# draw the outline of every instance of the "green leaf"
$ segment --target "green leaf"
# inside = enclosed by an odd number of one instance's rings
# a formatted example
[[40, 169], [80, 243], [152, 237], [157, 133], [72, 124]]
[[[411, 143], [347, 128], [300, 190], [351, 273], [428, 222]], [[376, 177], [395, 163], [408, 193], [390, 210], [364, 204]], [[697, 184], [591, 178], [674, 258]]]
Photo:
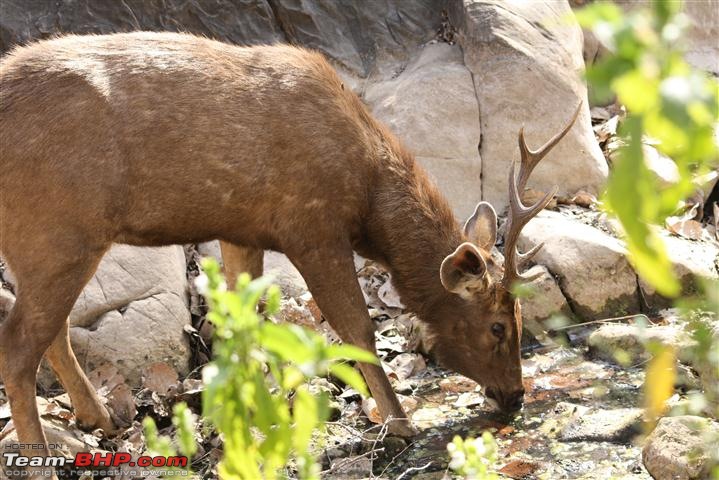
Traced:
[[348, 344], [336, 345], [337, 344], [328, 346], [326, 350], [328, 359], [333, 360], [350, 360], [379, 365], [379, 361], [375, 353], [373, 353], [356, 346]]
[[367, 396], [369, 395], [363, 378], [359, 372], [349, 365], [339, 363], [331, 365], [329, 369], [331, 373], [346, 384], [358, 391], [362, 395]]
[[176, 427], [180, 452], [184, 455], [190, 458], [197, 452], [197, 444], [195, 438], [195, 417], [184, 402], [180, 402], [173, 407], [173, 425]]
[[296, 390], [293, 404], [294, 431], [293, 443], [296, 450], [301, 453], [305, 453], [309, 445], [314, 430], [320, 419], [319, 416], [320, 409], [317, 398], [310, 394], [306, 387], [301, 387]]

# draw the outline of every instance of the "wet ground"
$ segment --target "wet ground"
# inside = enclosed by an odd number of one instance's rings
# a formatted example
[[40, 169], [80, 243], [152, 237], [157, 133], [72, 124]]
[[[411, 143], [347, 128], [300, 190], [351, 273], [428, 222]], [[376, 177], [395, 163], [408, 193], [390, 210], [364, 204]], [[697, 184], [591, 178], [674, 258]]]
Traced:
[[[330, 426], [331, 435], [325, 460], [327, 478], [410, 478], [427, 479], [442, 478], [447, 470], [446, 444], [455, 436], [479, 436], [485, 430], [491, 431], [499, 442], [499, 472], [511, 478], [536, 479], [605, 479], [609, 478], [651, 479], [641, 462], [641, 448], [632, 442], [640, 431], [641, 413], [636, 407], [641, 404], [642, 367], [624, 368], [588, 359], [581, 348], [560, 348], [544, 353], [536, 353], [523, 360], [526, 388], [525, 407], [511, 419], [493, 412], [472, 382], [431, 365], [404, 383], [414, 387], [404, 393], [417, 402], [411, 417], [422, 433], [406, 445], [397, 439], [385, 437], [383, 442], [375, 441], [379, 426], [373, 426], [360, 413], [355, 417], [345, 411], [338, 424]], [[363, 431], [364, 441], [357, 438], [357, 431]], [[342, 461], [353, 462], [343, 470]], [[347, 408], [358, 408], [354, 403]], [[350, 433], [350, 424], [356, 434]]]

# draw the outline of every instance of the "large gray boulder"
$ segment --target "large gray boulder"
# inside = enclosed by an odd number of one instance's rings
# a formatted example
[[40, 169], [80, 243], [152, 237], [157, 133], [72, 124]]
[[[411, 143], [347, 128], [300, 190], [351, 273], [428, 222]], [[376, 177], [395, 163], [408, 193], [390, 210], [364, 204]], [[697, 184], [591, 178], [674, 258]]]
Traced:
[[463, 63], [462, 52], [460, 46], [443, 43], [433, 43], [424, 47], [401, 74], [394, 78], [373, 83], [366, 88], [364, 96], [377, 118], [389, 126], [409, 148], [447, 196], [459, 218], [464, 219], [470, 215], [481, 198], [481, 162], [478, 149], [480, 134], [479, 110], [471, 73]]
[[645, 327], [620, 323], [607, 323], [598, 328], [589, 335], [587, 342], [591, 355], [606, 361], [630, 364], [637, 364], [649, 360], [652, 356], [648, 349], [649, 344], [658, 344], [675, 349], [679, 354], [679, 359], [691, 364], [694, 343], [680, 325], [662, 325]]
[[204, 35], [237, 44], [263, 44], [286, 40], [267, 0], [259, 0], [190, 2], [183, 0], [105, 0], [86, 2], [70, 0], [49, 1], [43, 0], [3, 0], [0, 4], [0, 54], [14, 45], [49, 37], [58, 33], [95, 34], [143, 30], [156, 31], [180, 31]]
[[573, 310], [577, 315], [586, 319], [593, 319], [639, 312], [639, 304], [636, 275], [626, 257], [626, 251], [621, 242], [601, 230], [564, 216], [559, 213], [545, 210], [529, 222], [520, 234], [518, 245], [521, 251], [527, 251], [533, 246], [543, 242], [544, 246], [535, 257], [536, 263], [546, 266], [550, 272], [558, 278], [560, 287]]
[[540, 275], [528, 284], [531, 290], [530, 297], [521, 299], [522, 317], [525, 324], [536, 321], [541, 323], [558, 314], [567, 317], [571, 317], [572, 313], [567, 301], [558, 285], [557, 281], [544, 265], [535, 265], [525, 273], [529, 276]]
[[[719, 23], [719, 0], [694, 0], [682, 2], [682, 12], [686, 15], [688, 22], [687, 34], [684, 40], [686, 44], [684, 56], [688, 63], [695, 67], [711, 73], [715, 75], [719, 75]], [[652, 0], [616, 0], [614, 1], [624, 9], [630, 11], [639, 8], [652, 8]], [[603, 52], [607, 49], [600, 45], [599, 50]]]
[[[665, 243], [668, 256], [673, 265], [673, 269], [681, 284], [683, 296], [689, 296], [697, 293], [699, 287], [698, 282], [699, 278], [719, 280], [719, 247], [716, 242], [702, 241], [695, 241], [672, 235], [664, 235], [663, 239]], [[650, 284], [640, 278], [639, 285], [649, 305], [656, 309], [666, 308], [673, 304], [671, 300], [661, 296]]]
[[690, 20], [689, 37], [689, 45], [685, 57], [688, 62], [695, 67], [705, 70], [715, 75], [719, 75], [719, 0], [705, 0], [701, 1], [691, 1], [683, 2], [683, 9]]
[[[154, 248], [141, 248], [122, 245], [115, 245], [107, 252], [94, 276], [86, 286], [77, 301], [69, 317], [71, 326], [70, 333], [73, 349], [83, 369], [88, 372], [105, 363], [114, 364], [131, 386], [140, 385], [142, 367], [157, 362], [165, 362], [171, 365], [181, 374], [186, 374], [189, 366], [190, 350], [183, 328], [191, 322], [187, 301], [186, 264], [182, 248], [177, 246]], [[42, 375], [46, 381], [50, 377]]]
[[523, 125], [530, 148], [537, 148], [564, 126], [579, 103], [583, 103], [579, 117], [573, 129], [536, 170], [530, 181], [530, 187], [546, 191], [558, 184], [561, 193], [570, 194], [582, 189], [591, 193], [598, 193], [608, 174], [608, 167], [591, 128], [586, 86], [582, 79], [584, 64], [582, 56], [582, 32], [578, 25], [571, 21], [572, 13], [567, 1], [527, 2], [504, 2], [497, 0], [450, 0], [449, 5], [450, 20], [457, 27], [466, 65], [472, 72], [479, 102], [482, 135], [480, 153], [482, 158], [483, 198], [500, 209], [507, 204], [507, 180], [510, 163], [518, 158], [517, 133]]
[[446, 0], [414, 0], [410, 2], [393, 0], [337, 1], [309, 0], [277, 0], [271, 2], [277, 19], [288, 41], [313, 48], [322, 52], [346, 69], [364, 78], [380, 70], [401, 70], [417, 47], [433, 38], [442, 21], [440, 13]]

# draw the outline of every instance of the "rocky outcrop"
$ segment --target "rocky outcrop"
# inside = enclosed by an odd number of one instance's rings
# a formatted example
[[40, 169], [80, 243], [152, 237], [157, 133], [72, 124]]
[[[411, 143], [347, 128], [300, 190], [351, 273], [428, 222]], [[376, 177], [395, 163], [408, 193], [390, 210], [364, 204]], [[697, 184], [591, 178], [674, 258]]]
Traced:
[[482, 166], [478, 149], [480, 134], [479, 111], [471, 73], [463, 63], [461, 47], [445, 43], [434, 43], [424, 47], [402, 73], [395, 78], [375, 82], [366, 88], [364, 96], [376, 117], [385, 123], [401, 138], [446, 194], [459, 218], [468, 218], [481, 198]]
[[674, 348], [680, 355], [680, 359], [690, 362], [691, 356], [690, 347], [694, 344], [679, 325], [666, 325], [646, 327], [618, 323], [614, 324], [610, 323], [602, 326], [592, 332], [587, 341], [590, 353], [595, 357], [608, 361], [629, 364], [637, 364], [647, 360], [652, 357], [647, 348], [647, 344], [659, 344]]
[[522, 313], [522, 317], [525, 325], [529, 322], [535, 321], [542, 322], [548, 319], [553, 315], [558, 314], [568, 317], [572, 315], [571, 310], [556, 280], [548, 270], [543, 265], [536, 265], [525, 273], [528, 277], [537, 274], [541, 275], [528, 284], [531, 291], [529, 297], [521, 299]]
[[330, 2], [319, 0], [268, 0], [288, 41], [320, 50], [346, 69], [364, 78], [380, 70], [386, 70], [390, 73], [400, 71], [409, 60], [417, 47], [433, 38], [441, 22], [440, 14], [445, 0], [420, 0], [409, 2], [389, 0], [370, 0], [359, 2]]
[[663, 417], [654, 430], [647, 438], [642, 453], [644, 465], [653, 478], [660, 480], [667, 479], [678, 480], [705, 479], [709, 478], [711, 466], [711, 456], [707, 447], [712, 446], [716, 449], [716, 439], [719, 434], [719, 424], [702, 417], [691, 416]]
[[[716, 243], [700, 241], [694, 241], [675, 236], [665, 235], [663, 238], [668, 256], [673, 265], [673, 269], [681, 284], [682, 290], [682, 295], [687, 296], [697, 293], [699, 286], [696, 278], [719, 279], [719, 247]], [[672, 304], [671, 300], [661, 296], [650, 284], [641, 279], [639, 284], [649, 306], [655, 309], [667, 308]]]
[[643, 414], [643, 410], [636, 408], [621, 408], [623, 409], [601, 410], [594, 411], [577, 416], [561, 430], [559, 438], [565, 442], [594, 441], [600, 442], [627, 443], [640, 432]]
[[90, 372], [104, 363], [114, 364], [130, 385], [138, 386], [143, 367], [154, 362], [167, 362], [183, 375], [188, 371], [190, 352], [183, 328], [191, 323], [186, 294], [186, 265], [182, 247], [143, 248], [115, 245], [104, 257], [97, 271], [82, 292], [70, 315], [70, 334], [74, 352], [85, 372]]
[[[688, 63], [695, 67], [719, 76], [719, 39], [719, 0], [682, 1], [682, 10], [688, 21], [686, 49], [684, 56]], [[614, 0], [625, 10], [630, 11], [637, 8], [651, 8], [651, 0]], [[584, 37], [589, 40], [585, 47], [587, 51], [597, 53], [595, 57], [599, 57], [608, 50], [593, 36]], [[579, 6], [585, 2], [573, 2]]]
[[429, 41], [435, 34], [441, 23], [441, 11], [446, 0], [421, 0], [410, 2], [387, 0], [372, 0], [360, 2], [326, 2], [319, 0], [259, 0], [196, 2], [177, 0], [141, 0], [77, 2], [66, 0], [51, 2], [40, 0], [4, 0], [0, 5], [0, 53], [14, 45], [60, 33], [106, 33], [142, 30], [159, 31], [180, 31], [204, 35], [231, 43], [243, 45], [289, 42], [317, 49], [346, 69], [363, 78], [376, 71], [378, 63], [401, 69], [417, 46]]
[[49, 37], [58, 33], [95, 34], [143, 30], [156, 31], [180, 31], [204, 35], [237, 44], [263, 44], [286, 40], [267, 0], [192, 2], [181, 0], [139, 0], [78, 2], [70, 0], [48, 2], [44, 0], [3, 0], [0, 4], [0, 54], [14, 45]]
[[575, 314], [582, 318], [591, 319], [630, 313], [639, 311], [639, 304], [636, 275], [626, 258], [626, 251], [620, 241], [598, 229], [552, 211], [543, 211], [528, 223], [520, 235], [518, 244], [521, 251], [526, 251], [534, 245], [544, 242], [544, 246], [535, 257], [536, 263], [546, 266], [550, 272], [558, 278], [560, 287]]
[[480, 108], [482, 137], [481, 143], [483, 198], [500, 209], [507, 204], [507, 179], [510, 162], [518, 158], [517, 132], [524, 125], [527, 143], [532, 149], [540, 146], [564, 126], [579, 103], [583, 103], [580, 115], [573, 129], [536, 170], [530, 181], [530, 187], [546, 191], [558, 184], [562, 193], [573, 193], [581, 189], [596, 194], [607, 177], [608, 167], [591, 129], [586, 86], [582, 79], [583, 64], [581, 28], [571, 21], [571, 9], [566, 1], [542, 2], [504, 2], [492, 0], [452, 0], [449, 4], [450, 20], [459, 31], [458, 40], [463, 49], [465, 63], [472, 72]]

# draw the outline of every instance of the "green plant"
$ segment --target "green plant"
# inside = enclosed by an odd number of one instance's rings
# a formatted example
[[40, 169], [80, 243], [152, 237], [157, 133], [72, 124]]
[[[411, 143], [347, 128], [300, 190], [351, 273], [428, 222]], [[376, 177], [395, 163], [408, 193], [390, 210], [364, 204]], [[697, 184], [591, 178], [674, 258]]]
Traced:
[[[360, 374], [343, 360], [377, 363], [377, 358], [373, 354], [350, 345], [328, 345], [323, 336], [297, 325], [274, 323], [262, 317], [270, 317], [278, 311], [280, 303], [279, 291], [267, 277], [253, 280], [246, 274], [239, 276], [235, 291], [227, 289], [218, 264], [211, 258], [202, 262], [204, 274], [198, 284], [210, 307], [207, 317], [214, 325], [213, 360], [203, 368], [203, 417], [223, 436], [224, 454], [218, 469], [222, 479], [275, 479], [292, 460], [299, 477], [305, 479], [319, 478], [319, 468], [311, 448], [312, 440], [327, 418], [329, 412], [327, 396], [311, 394], [306, 383], [313, 377], [332, 374], [365, 395], [366, 387]], [[187, 415], [181, 410], [176, 412], [175, 420], [178, 427], [180, 445], [184, 448], [191, 441], [186, 431]], [[171, 446], [166, 439], [154, 444], [163, 455]], [[257, 305], [264, 296], [264, 315], [257, 313]], [[154, 424], [148, 423], [150, 435]]]
[[495, 440], [490, 432], [485, 431], [480, 438], [468, 438], [463, 440], [460, 436], [455, 436], [452, 442], [447, 445], [447, 450], [450, 456], [449, 468], [456, 474], [467, 480], [496, 480], [500, 477], [491, 470], [497, 460], [497, 446]]
[[[176, 429], [177, 448], [169, 437], [160, 436], [154, 420], [150, 417], [146, 417], [143, 421], [147, 450], [153, 454], [166, 457], [176, 456], [178, 452], [190, 459], [197, 452], [197, 446], [195, 438], [195, 428], [196, 420], [194, 415], [183, 401], [173, 406], [173, 424]], [[190, 468], [188, 463], [187, 470]]]
[[[623, 228], [631, 260], [640, 276], [667, 297], [678, 299], [681, 290], [659, 231], [666, 218], [682, 208], [684, 199], [695, 191], [694, 178], [703, 175], [717, 161], [717, 145], [714, 137], [719, 109], [719, 83], [704, 73], [690, 67], [683, 58], [683, 33], [689, 21], [681, 12], [681, 2], [674, 0], [653, 0], [651, 9], [639, 9], [628, 13], [611, 3], [595, 3], [577, 13], [580, 25], [590, 29], [611, 52], [605, 58], [587, 69], [587, 79], [597, 98], [607, 100], [614, 95], [627, 109], [627, 116], [619, 131], [624, 143], [618, 152], [604, 197], [605, 206], [620, 222]], [[695, 320], [699, 312], [715, 323], [719, 317], [719, 282], [699, 279], [705, 287], [696, 298], [677, 300], [687, 321], [687, 330], [696, 344], [689, 353], [695, 365], [703, 365], [709, 379], [693, 413], [699, 413], [708, 401], [716, 404], [719, 374], [719, 340], [707, 323]], [[667, 400], [672, 393], [675, 373], [676, 351], [670, 347], [654, 345], [649, 347], [653, 357], [646, 368], [645, 403], [650, 429], [658, 417], [665, 413]], [[679, 174], [677, 182], [661, 186], [645, 162], [642, 140], [646, 137], [651, 138], [657, 149], [675, 161]], [[719, 465], [713, 469], [713, 478], [719, 479]], [[715, 407], [714, 416], [719, 415], [719, 407]]]
[[[612, 3], [595, 3], [580, 11], [577, 16], [581, 25], [590, 29], [610, 51], [609, 55], [587, 69], [587, 78], [595, 95], [601, 100], [608, 100], [614, 95], [627, 109], [627, 116], [619, 131], [625, 143], [619, 151], [604, 196], [605, 205], [618, 219], [623, 227], [631, 260], [640, 275], [661, 293], [669, 297], [677, 297], [680, 293], [679, 283], [673, 272], [664, 244], [657, 231], [667, 218], [680, 208], [684, 199], [695, 190], [693, 178], [706, 172], [717, 156], [717, 147], [714, 138], [714, 125], [717, 120], [719, 83], [704, 73], [690, 67], [683, 58], [683, 33], [688, 22], [685, 16], [678, 13], [682, 3], [675, 0], [654, 0], [652, 9], [638, 9], [628, 13]], [[645, 162], [642, 141], [645, 135], [653, 139], [658, 149], [676, 162], [680, 178], [672, 184], [661, 186]]]

